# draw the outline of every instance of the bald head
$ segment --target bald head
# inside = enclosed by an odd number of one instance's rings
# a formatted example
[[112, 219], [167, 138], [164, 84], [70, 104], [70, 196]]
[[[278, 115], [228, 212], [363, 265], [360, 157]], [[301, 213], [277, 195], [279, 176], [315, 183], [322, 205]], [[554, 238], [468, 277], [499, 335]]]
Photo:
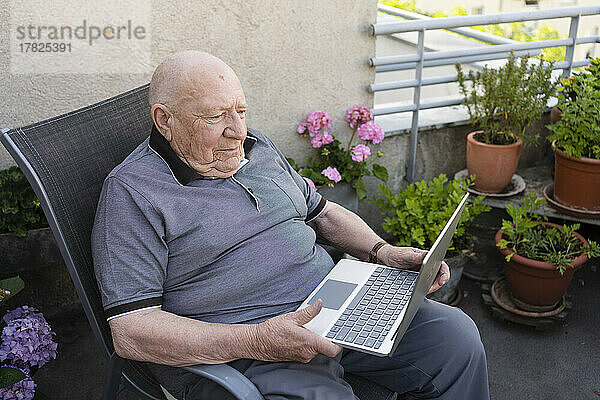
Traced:
[[195, 95], [189, 92], [200, 86], [204, 86], [203, 81], [209, 84], [211, 80], [218, 79], [224, 80], [226, 78], [237, 80], [238, 79], [233, 70], [224, 62], [220, 59], [206, 52], [196, 51], [191, 50], [177, 53], [171, 56], [160, 63], [153, 74], [150, 84], [149, 93], [149, 100], [150, 106], [157, 104], [163, 104], [172, 109], [177, 109], [179, 102], [187, 97]]
[[221, 60], [207, 53], [196, 51], [185, 51], [174, 55], [162, 62], [156, 69], [151, 80], [149, 97], [151, 118], [159, 132], [163, 135], [179, 158], [191, 168], [201, 175], [222, 178], [231, 177], [237, 169], [244, 156], [243, 143], [247, 131], [245, 119], [247, 106], [242, 86], [234, 71]]

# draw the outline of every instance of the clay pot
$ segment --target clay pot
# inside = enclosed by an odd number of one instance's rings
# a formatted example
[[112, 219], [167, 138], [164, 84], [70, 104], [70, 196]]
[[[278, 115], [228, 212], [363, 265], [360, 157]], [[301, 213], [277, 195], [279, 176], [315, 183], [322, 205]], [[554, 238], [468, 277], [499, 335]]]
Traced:
[[518, 163], [522, 146], [522, 140], [518, 139], [515, 143], [507, 145], [492, 145], [483, 143], [475, 140], [474, 136], [482, 131], [471, 132], [467, 137], [467, 168], [470, 175], [475, 175], [475, 190], [487, 193], [498, 193], [509, 184], [516, 170]]
[[551, 110], [550, 114], [550, 118], [552, 123], [555, 123], [561, 120], [562, 116], [562, 111], [556, 106], [554, 106]]
[[587, 158], [577, 158], [568, 156], [556, 146], [554, 141], [552, 144], [555, 152], [554, 194], [554, 200], [568, 206], [593, 211], [600, 211], [600, 160]]
[[[583, 254], [578, 257], [572, 262], [574, 268], [567, 268], [562, 276], [554, 264], [530, 259], [515, 254], [509, 262], [505, 263], [505, 273], [507, 282], [513, 298], [523, 303], [537, 307], [550, 309], [560, 300], [568, 288], [574, 272], [577, 269], [588, 260], [587, 255]], [[577, 237], [584, 245], [588, 244], [585, 238], [575, 231], [574, 233]], [[503, 235], [501, 231], [498, 231], [495, 236], [495, 243], [498, 244]], [[505, 256], [512, 253], [508, 250], [504, 249], [497, 249]], [[547, 226], [558, 225], [545, 222]]]

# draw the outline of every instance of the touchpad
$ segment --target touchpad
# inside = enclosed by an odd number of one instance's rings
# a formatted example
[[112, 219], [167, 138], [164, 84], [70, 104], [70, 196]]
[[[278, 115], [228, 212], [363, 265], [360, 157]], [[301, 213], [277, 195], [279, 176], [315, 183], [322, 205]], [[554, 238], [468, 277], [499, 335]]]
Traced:
[[311, 299], [310, 298], [309, 304], [313, 304], [317, 299], [321, 298], [323, 302], [323, 307], [329, 309], [338, 310], [353, 291], [356, 288], [357, 284], [330, 279], [329, 278]]

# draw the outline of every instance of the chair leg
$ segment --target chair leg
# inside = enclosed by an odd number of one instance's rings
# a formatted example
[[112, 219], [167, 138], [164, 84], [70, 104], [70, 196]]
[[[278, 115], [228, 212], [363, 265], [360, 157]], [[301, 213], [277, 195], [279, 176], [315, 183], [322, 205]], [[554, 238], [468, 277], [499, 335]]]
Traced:
[[121, 386], [122, 371], [125, 361], [124, 359], [120, 357], [114, 352], [110, 357], [105, 376], [104, 386], [102, 400], [116, 400], [119, 392], [120, 384]]

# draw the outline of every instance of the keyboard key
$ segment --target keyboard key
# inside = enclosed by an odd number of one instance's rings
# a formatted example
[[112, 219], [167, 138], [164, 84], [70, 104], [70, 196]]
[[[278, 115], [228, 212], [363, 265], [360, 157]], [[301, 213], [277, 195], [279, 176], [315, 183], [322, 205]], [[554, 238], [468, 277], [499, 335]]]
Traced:
[[343, 340], [349, 332], [350, 330], [350, 328], [345, 327], [340, 330], [340, 331], [336, 336], [335, 338], [338, 340]]
[[346, 337], [344, 340], [351, 343], [352, 342], [357, 338], [358, 334], [358, 332], [351, 331]]
[[335, 324], [330, 330], [330, 332], [338, 332], [341, 328], [339, 326], [335, 326]]
[[331, 331], [326, 335], [327, 336], [325, 337], [330, 339], [335, 337], [336, 335], [336, 333], [335, 332], [331, 332]]
[[371, 348], [374, 346], [375, 342], [375, 340], [371, 338], [370, 338], [368, 339], [367, 339], [364, 345], [365, 346]]
[[376, 342], [374, 347], [375, 349], [379, 349], [381, 346], [383, 342], [381, 341], [377, 341], [379, 342]]
[[361, 336], [357, 337], [354, 341], [354, 343], [359, 345], [363, 345], [366, 340], [366, 338], [364, 337], [359, 337]]

